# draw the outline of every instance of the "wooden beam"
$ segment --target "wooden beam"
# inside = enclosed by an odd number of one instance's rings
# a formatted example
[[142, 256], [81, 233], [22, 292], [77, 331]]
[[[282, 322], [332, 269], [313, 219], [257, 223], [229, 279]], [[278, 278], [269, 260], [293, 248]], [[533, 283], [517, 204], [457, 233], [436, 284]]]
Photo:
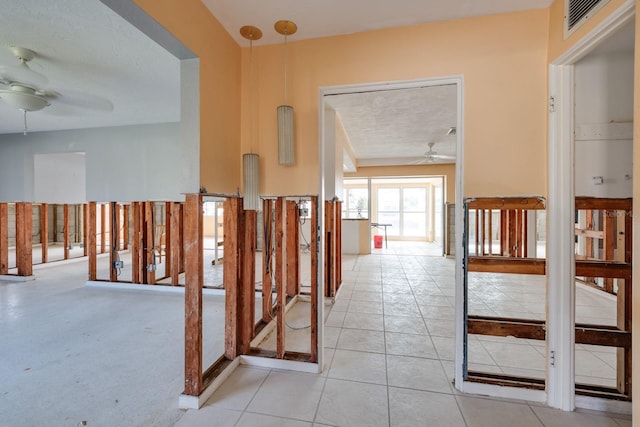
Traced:
[[20, 202], [16, 204], [16, 262], [19, 276], [31, 276], [33, 272], [32, 269], [32, 203]]
[[[575, 235], [578, 236], [587, 238], [592, 239], [603, 239], [604, 235], [603, 231], [593, 230], [588, 230], [586, 229], [584, 230], [577, 228], [575, 230]], [[589, 243], [592, 244], [592, 242]]]
[[87, 216], [86, 220], [87, 226], [87, 238], [88, 260], [88, 276], [90, 281], [95, 281], [97, 278], [97, 247], [96, 236], [97, 232], [96, 228], [97, 222], [96, 202], [89, 202], [87, 206]]
[[609, 278], [620, 278], [625, 279], [631, 276], [631, 266], [630, 264], [613, 261], [576, 260], [576, 276]]
[[492, 213], [492, 209], [488, 209], [488, 243], [489, 245], [488, 250], [488, 254], [493, 256], [492, 237], [493, 226]]
[[[88, 203], [87, 205], [86, 203], [82, 205], [83, 219], [83, 231], [84, 237], [83, 235], [84, 240], [83, 241], [84, 245], [83, 252], [83, 256], [88, 256], [88, 248], [89, 244], [88, 233]], [[54, 223], [54, 230], [55, 228], [55, 221]]]
[[480, 227], [480, 217], [479, 215], [480, 211], [479, 209], [475, 209], [475, 247], [474, 254], [476, 255], [480, 255], [480, 236], [481, 232]]
[[69, 204], [63, 204], [63, 224], [64, 256], [64, 260], [69, 259], [70, 236], [69, 211]]
[[292, 200], [286, 200], [286, 216], [285, 214], [286, 227], [285, 237], [286, 241], [285, 257], [286, 271], [286, 293], [288, 297], [293, 297], [299, 294], [300, 290], [300, 275], [299, 270], [300, 266], [299, 245], [299, 209], [297, 203]]
[[101, 227], [100, 238], [100, 254], [105, 253], [106, 249], [106, 204], [100, 204], [100, 223]]
[[132, 202], [131, 207], [132, 235], [131, 255], [132, 269], [132, 282], [137, 284], [142, 283], [141, 268], [142, 268], [141, 261], [141, 233], [140, 226], [141, 202]]
[[257, 212], [254, 210], [247, 210], [243, 212], [243, 238], [240, 243], [244, 246], [241, 251], [241, 279], [242, 295], [240, 308], [241, 322], [241, 350], [242, 354], [247, 354], [251, 345], [251, 341], [254, 337], [255, 315], [255, 274], [256, 266], [255, 262], [256, 256], [256, 232]]
[[506, 210], [522, 209], [531, 210], [541, 210], [546, 209], [545, 199], [538, 197], [488, 197], [484, 198], [478, 198], [466, 200], [470, 209], [483, 209]]
[[513, 257], [517, 257], [518, 250], [517, 229], [517, 211], [512, 209], [508, 211], [508, 246], [509, 244], [508, 251], [509, 256]]
[[499, 210], [500, 218], [500, 225], [499, 240], [500, 250], [499, 255], [503, 256], [507, 256], [508, 254], [507, 227], [508, 223], [507, 225], [508, 220], [507, 211], [503, 210]]
[[[604, 238], [603, 242], [604, 260], [614, 260], [614, 255], [616, 239], [615, 232], [615, 221], [616, 211], [605, 210], [603, 213], [603, 234]], [[604, 278], [604, 290], [607, 292], [612, 294], [614, 291], [614, 278]]]
[[154, 249], [155, 239], [154, 218], [155, 220], [155, 206], [153, 202], [147, 201], [145, 202], [144, 231], [144, 239], [143, 237], [146, 259], [146, 279], [145, 283], [150, 284], [155, 284], [156, 280], [155, 270], [156, 266]]
[[40, 204], [40, 231], [41, 253], [41, 261], [43, 264], [48, 262], [48, 206], [47, 204]]
[[8, 230], [8, 203], [0, 203], [0, 274], [4, 275], [8, 274], [9, 261], [8, 260], [9, 251], [8, 238], [9, 235]]
[[[335, 251], [336, 263], [335, 261], [336, 269], [336, 289], [339, 289], [342, 283], [342, 217], [341, 219], [342, 211], [342, 201], [337, 200], [335, 204], [336, 205], [336, 209], [334, 217], [335, 219]], [[386, 244], [389, 242], [385, 242], [385, 246]]]
[[279, 197], [276, 202], [276, 217], [275, 238], [276, 252], [275, 261], [276, 265], [275, 269], [276, 277], [276, 300], [277, 304], [276, 313], [277, 318], [276, 325], [276, 352], [279, 359], [284, 358], [285, 348], [285, 337], [286, 293], [284, 278], [284, 264], [285, 260], [284, 245], [284, 226], [285, 202], [283, 197]]
[[174, 287], [179, 284], [180, 265], [180, 253], [182, 252], [182, 248], [180, 244], [180, 235], [182, 234], [180, 228], [180, 203], [171, 203], [171, 227], [170, 240], [171, 251], [168, 257], [167, 266], [170, 265], [171, 279], [171, 283]]
[[576, 324], [575, 339], [575, 344], [584, 344], [615, 347], [630, 349], [631, 347], [631, 332], [620, 330], [614, 327], [589, 325], [583, 324]]
[[529, 237], [528, 233], [529, 229], [528, 215], [528, 211], [524, 210], [522, 218], [523, 218], [522, 224], [523, 226], [523, 233], [522, 256], [526, 258], [528, 255]]
[[241, 218], [243, 206], [241, 198], [227, 198], [224, 203], [224, 213], [223, 222], [225, 249], [223, 275], [225, 294], [225, 356], [231, 361], [241, 354], [241, 313], [239, 312], [242, 296], [240, 291], [241, 273], [240, 240], [242, 222]]
[[[632, 272], [630, 272], [628, 277], [619, 282], [617, 298], [617, 325], [619, 329], [631, 332], [632, 328]], [[632, 398], [632, 348], [617, 349], [617, 390]], [[630, 266], [632, 262], [632, 255], [633, 217], [630, 210], [625, 211], [625, 263]]]
[[311, 296], [311, 309], [310, 334], [311, 346], [310, 357], [312, 363], [317, 363], [318, 359], [318, 276], [319, 272], [318, 267], [318, 196], [311, 196], [310, 238], [309, 245], [310, 256]]
[[500, 273], [523, 274], [546, 275], [546, 262], [544, 259], [532, 258], [519, 258], [491, 256], [484, 257], [470, 256], [468, 260], [468, 272], [489, 272]]
[[116, 236], [115, 243], [116, 241], [115, 247], [116, 251], [121, 251], [121, 244], [122, 238], [120, 230], [121, 228], [121, 205], [116, 202], [113, 206], [114, 213], [113, 215], [115, 219], [114, 225], [115, 227], [114, 233]]
[[128, 250], [129, 248], [129, 221], [130, 209], [130, 205], [126, 204], [124, 205], [123, 206], [123, 250]]
[[185, 395], [198, 396], [202, 393], [203, 388], [202, 362], [203, 358], [202, 345], [202, 293], [204, 277], [203, 268], [203, 246], [202, 233], [203, 229], [202, 220], [202, 197], [198, 194], [187, 194], [186, 198], [185, 217], [185, 231], [184, 235], [185, 243], [186, 274], [185, 295]]
[[[110, 235], [110, 249], [109, 253], [110, 267], [109, 269], [110, 273], [110, 281], [115, 283], [118, 279], [118, 271], [115, 264], [117, 260], [119, 241], [118, 229], [116, 226], [114, 231], [112, 226], [112, 229]], [[111, 225], [116, 223], [116, 216], [119, 215], [119, 209], [117, 209], [117, 202], [111, 202], [110, 205]]]
[[632, 207], [632, 198], [605, 198], [583, 197], [575, 197], [575, 210], [622, 210], [631, 211]]
[[468, 333], [472, 334], [496, 336], [512, 336], [516, 338], [521, 338], [541, 340], [545, 340], [546, 336], [545, 329], [545, 325], [543, 321], [535, 321], [524, 319], [503, 318], [479, 316], [469, 316], [467, 321]]
[[263, 244], [262, 249], [262, 320], [267, 323], [273, 319], [272, 305], [273, 307], [272, 297], [273, 255], [272, 251], [273, 243], [273, 200], [269, 199], [263, 199], [263, 236], [262, 240]]
[[185, 269], [185, 261], [184, 238], [184, 231], [185, 233], [184, 224], [184, 214], [185, 204], [180, 202], [179, 217], [179, 225], [178, 229], [180, 230], [179, 235], [180, 248], [179, 265], [179, 273], [184, 273]]
[[172, 216], [171, 214], [171, 210], [173, 203], [169, 202], [165, 202], [165, 246], [164, 250], [166, 259], [165, 266], [165, 270], [164, 275], [167, 277], [172, 277], [172, 266], [171, 262], [172, 242], [171, 238], [173, 225], [171, 220]]

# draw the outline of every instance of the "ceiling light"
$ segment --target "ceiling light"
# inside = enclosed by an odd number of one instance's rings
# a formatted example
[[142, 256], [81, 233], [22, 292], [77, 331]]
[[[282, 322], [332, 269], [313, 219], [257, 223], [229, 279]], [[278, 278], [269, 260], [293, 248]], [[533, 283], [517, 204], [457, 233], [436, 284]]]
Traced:
[[262, 36], [262, 31], [253, 26], [243, 26], [240, 30], [240, 34], [250, 42], [249, 61], [249, 125], [250, 153], [243, 154], [243, 208], [246, 210], [260, 210], [259, 179], [259, 155], [253, 152], [253, 104], [252, 100], [253, 74], [253, 60], [252, 45], [254, 40], [259, 40]]
[[275, 23], [275, 30], [280, 34], [284, 35], [284, 100], [285, 104], [277, 107], [278, 141], [278, 161], [280, 165], [293, 165], [295, 161], [294, 122], [293, 111], [293, 107], [287, 104], [287, 49], [287, 37], [296, 33], [298, 27], [294, 22], [286, 20], [282, 20]]
[[0, 98], [9, 105], [15, 108], [26, 112], [37, 111], [42, 109], [50, 104], [45, 98], [36, 94], [34, 89], [29, 87], [17, 84], [12, 84], [10, 90], [0, 90]]

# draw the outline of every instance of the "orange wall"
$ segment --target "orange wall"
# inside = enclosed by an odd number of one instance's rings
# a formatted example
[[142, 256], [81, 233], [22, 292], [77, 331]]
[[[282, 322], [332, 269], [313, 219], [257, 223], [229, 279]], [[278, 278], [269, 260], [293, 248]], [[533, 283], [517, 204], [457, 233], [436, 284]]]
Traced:
[[210, 192], [235, 193], [240, 185], [241, 162], [240, 143], [240, 48], [200, 0], [183, 0], [178, 3], [171, 0], [135, 0], [133, 1], [161, 24], [200, 58], [200, 187], [204, 186]]
[[446, 189], [445, 202], [455, 202], [455, 164], [441, 164], [439, 165], [422, 165], [400, 166], [359, 167], [356, 173], [345, 173], [345, 178], [364, 177], [405, 177], [428, 176], [444, 176]]
[[[464, 76], [465, 195], [499, 195], [546, 194], [546, 120], [548, 13], [547, 9], [451, 21], [295, 42], [295, 36], [291, 37], [288, 46], [288, 67], [290, 100], [295, 109], [297, 158], [295, 167], [284, 167], [277, 164], [276, 108], [283, 100], [283, 44], [254, 47], [254, 64], [258, 79], [256, 84], [259, 145], [263, 174], [262, 192], [266, 194], [295, 194], [318, 193], [318, 109], [319, 87], [327, 86], [460, 75]], [[243, 131], [242, 143], [244, 151], [248, 146], [248, 139]], [[249, 61], [244, 48], [243, 63]], [[248, 84], [244, 76], [243, 87]], [[243, 121], [243, 129], [249, 125]]]

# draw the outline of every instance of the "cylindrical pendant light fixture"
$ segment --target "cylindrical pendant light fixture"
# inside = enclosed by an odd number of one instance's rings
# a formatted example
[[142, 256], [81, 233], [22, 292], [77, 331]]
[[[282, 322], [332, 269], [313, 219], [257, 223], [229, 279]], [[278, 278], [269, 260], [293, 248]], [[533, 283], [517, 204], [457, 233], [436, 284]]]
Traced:
[[280, 165], [293, 165], [295, 162], [294, 139], [294, 130], [293, 107], [289, 105], [281, 105], [277, 107], [278, 131], [278, 159]]
[[252, 42], [262, 37], [262, 32], [257, 28], [253, 26], [244, 26], [239, 30], [242, 36], [250, 41], [249, 64], [249, 102], [249, 125], [250, 153], [243, 154], [243, 206], [245, 210], [261, 210], [260, 196], [259, 173], [259, 155], [253, 152], [253, 107], [252, 103], [253, 73], [253, 63]]
[[278, 137], [278, 161], [280, 165], [285, 165], [289, 166], [295, 164], [294, 118], [293, 107], [287, 104], [287, 37], [294, 34], [297, 30], [297, 26], [294, 22], [286, 20], [282, 20], [275, 23], [275, 30], [280, 34], [284, 35], [284, 97], [285, 104], [278, 106], [277, 111]]
[[245, 210], [260, 210], [259, 175], [259, 158], [258, 154], [250, 153], [245, 153], [243, 156], [243, 205]]

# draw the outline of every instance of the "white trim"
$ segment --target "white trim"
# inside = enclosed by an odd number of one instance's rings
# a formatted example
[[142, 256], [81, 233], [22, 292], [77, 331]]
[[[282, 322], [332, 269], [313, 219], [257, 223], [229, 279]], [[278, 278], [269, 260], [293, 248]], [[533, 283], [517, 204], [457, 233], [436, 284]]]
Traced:
[[179, 396], [178, 405], [179, 409], [200, 409], [213, 394], [218, 389], [219, 389], [237, 368], [240, 364], [240, 357], [236, 357], [212, 382], [209, 386], [205, 388], [199, 396], [194, 396], [182, 394]]
[[530, 402], [537, 402], [544, 403], [547, 398], [547, 393], [542, 390], [536, 390], [518, 387], [501, 386], [492, 384], [487, 384], [468, 381], [464, 381], [462, 384], [462, 391], [465, 393], [481, 395], [507, 399], [513, 399], [522, 400]]
[[[632, 19], [635, 13], [635, 0], [628, 0], [586, 35], [551, 63], [549, 69], [549, 96], [554, 98], [554, 111], [549, 116], [548, 155], [548, 170], [549, 192], [547, 216], [548, 231], [547, 242], [547, 297], [548, 311], [547, 326], [548, 376], [547, 385], [549, 406], [568, 411], [573, 410], [577, 403], [596, 409], [602, 400], [575, 395], [575, 286], [566, 286], [575, 282], [574, 217], [575, 213], [574, 182], [573, 64], [583, 57], [603, 40]], [[555, 364], [551, 365], [551, 351], [555, 352]]]
[[244, 355], [240, 355], [240, 364], [244, 366], [248, 366], [272, 369], [284, 370], [316, 374], [321, 372], [321, 365], [317, 363], [312, 363], [288, 360], [270, 358]]
[[[549, 193], [547, 209], [547, 340], [548, 402], [549, 406], [567, 411], [573, 410], [575, 406], [575, 348], [574, 344], [575, 328], [575, 286], [566, 286], [575, 282], [574, 213], [574, 143], [572, 134], [573, 124], [573, 66], [550, 66], [550, 93], [555, 99], [555, 111], [549, 114], [548, 163], [549, 183]], [[550, 354], [554, 354], [553, 362]]]

